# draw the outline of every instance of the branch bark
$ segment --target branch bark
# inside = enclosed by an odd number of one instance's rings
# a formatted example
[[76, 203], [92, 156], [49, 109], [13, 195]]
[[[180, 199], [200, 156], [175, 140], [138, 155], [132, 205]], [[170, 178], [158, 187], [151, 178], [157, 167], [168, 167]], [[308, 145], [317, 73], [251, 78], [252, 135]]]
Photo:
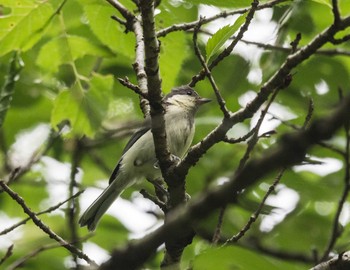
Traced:
[[310, 269], [311, 270], [346, 270], [350, 269], [350, 251], [345, 251], [347, 252], [342, 253], [335, 257], [325, 262], [323, 262]]
[[274, 170], [294, 165], [300, 163], [303, 159], [308, 149], [312, 146], [323, 140], [330, 139], [335, 133], [348, 119], [350, 112], [350, 95], [342, 101], [334, 112], [327, 117], [318, 120], [313, 122], [308, 129], [303, 130], [283, 136], [279, 144], [260, 159], [251, 160], [241, 171], [233, 176], [226, 184], [213, 188], [188, 204], [186, 208], [182, 207], [177, 208], [169, 215], [167, 223], [149, 235], [138, 241], [131, 243], [123, 249], [115, 250], [112, 254], [111, 259], [104, 263], [100, 269], [106, 270], [113, 269], [118, 266], [122, 268], [132, 269], [136, 269], [142, 265], [156, 250], [163, 242], [177, 234], [179, 229], [190, 226], [194, 223], [204, 218], [214, 210], [235, 200], [238, 192], [254, 184], [261, 178]]
[[25, 213], [33, 220], [34, 224], [50, 237], [73, 254], [77, 255], [80, 258], [84, 260], [91, 265], [96, 267], [98, 265], [84, 253], [79, 249], [65, 240], [54, 232], [45, 224], [41, 221], [35, 213], [31, 211], [29, 207], [26, 204], [23, 198], [21, 197], [16, 193], [8, 187], [4, 181], [0, 181], [0, 187], [14, 200], [20, 205]]
[[242, 122], [246, 119], [251, 118], [254, 114], [268, 98], [271, 93], [277, 88], [283, 88], [290, 77], [290, 72], [297, 66], [314, 54], [319, 49], [332, 39], [337, 32], [341, 31], [350, 26], [350, 15], [342, 20], [340, 24], [336, 27], [332, 25], [326, 29], [320, 34], [315, 37], [310, 43], [301, 48], [296, 52], [288, 56], [285, 61], [272, 77], [265, 83], [263, 85], [255, 98], [244, 108], [235, 113], [231, 114], [230, 118], [226, 118], [211, 132], [200, 142], [192, 147], [185, 158], [178, 164], [174, 170], [176, 175], [186, 175], [191, 167], [198, 162], [198, 161], [212, 146], [221, 141], [225, 140], [225, 136], [228, 130], [232, 128], [236, 124]]

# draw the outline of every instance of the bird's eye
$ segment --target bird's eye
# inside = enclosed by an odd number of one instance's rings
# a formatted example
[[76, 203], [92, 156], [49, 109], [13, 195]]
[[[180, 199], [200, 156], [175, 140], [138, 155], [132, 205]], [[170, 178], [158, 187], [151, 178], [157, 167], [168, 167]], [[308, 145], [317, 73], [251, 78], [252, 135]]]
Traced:
[[187, 95], [191, 96], [192, 95], [192, 91], [187, 91]]

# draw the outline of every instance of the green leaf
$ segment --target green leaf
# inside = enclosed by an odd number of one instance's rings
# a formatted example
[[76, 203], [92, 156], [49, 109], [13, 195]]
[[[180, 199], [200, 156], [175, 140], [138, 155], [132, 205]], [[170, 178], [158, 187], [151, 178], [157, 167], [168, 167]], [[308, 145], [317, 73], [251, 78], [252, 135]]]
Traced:
[[42, 47], [38, 56], [37, 60], [37, 64], [42, 68], [48, 71], [53, 73], [57, 71], [60, 65], [79, 59], [86, 55], [90, 55], [102, 57], [110, 57], [114, 54], [105, 47], [100, 46], [91, 42], [91, 40], [78, 36], [62, 36], [51, 40]]
[[72, 89], [62, 91], [55, 100], [54, 107], [51, 118], [51, 125], [55, 128], [63, 121], [69, 121], [71, 129], [68, 135], [72, 135], [81, 136], [85, 135], [89, 137], [93, 137], [101, 125], [108, 110], [108, 106], [112, 96], [113, 80], [113, 76], [104, 76], [95, 74], [90, 83], [90, 87], [88, 91], [85, 95], [79, 97], [74, 93], [78, 92], [77, 85], [74, 85]]
[[124, 34], [125, 29], [113, 20], [112, 21], [111, 16], [115, 14], [115, 9], [111, 6], [98, 3], [99, 4], [94, 4], [84, 5], [84, 10], [88, 20], [92, 31], [104, 45], [108, 46], [112, 51], [117, 52], [124, 55], [128, 57], [132, 57], [134, 53], [135, 41], [134, 35], [132, 33]]
[[183, 50], [184, 47], [186, 47], [186, 35], [182, 32], [176, 32], [178, 33], [173, 33], [165, 38], [161, 40], [161, 47], [160, 58], [159, 62], [161, 75], [162, 79], [162, 86], [165, 91], [170, 91], [170, 89], [174, 87], [183, 63], [188, 55], [189, 50]]
[[207, 62], [209, 62], [210, 58], [220, 50], [220, 49], [224, 44], [239, 28], [242, 25], [245, 20], [246, 15], [244, 14], [237, 19], [233, 25], [227, 25], [218, 30], [208, 41], [206, 47]]
[[[51, 117], [51, 125], [55, 128], [64, 121], [69, 121], [71, 129], [68, 135], [72, 135], [83, 136], [84, 134], [88, 136], [93, 136], [94, 133], [86, 114], [84, 111], [83, 100], [76, 99], [73, 93], [74, 89], [62, 91], [57, 97], [55, 101], [54, 106]], [[75, 85], [74, 87], [79, 87]]]
[[30, 48], [42, 37], [42, 33], [54, 12], [50, 2], [46, 1], [20, 0], [22, 1], [4, 0], [0, 3], [11, 10], [9, 15], [4, 16], [0, 16], [0, 56], [5, 54], [13, 50], [26, 50]]
[[332, 8], [332, 5], [331, 0], [311, 0], [313, 1], [329, 7]]
[[193, 270], [206, 270], [217, 269], [217, 266], [220, 265], [220, 269], [232, 269], [236, 270], [243, 269], [267, 269], [274, 270], [283, 269], [287, 270], [298, 269], [305, 269], [303, 268], [298, 268], [298, 263], [289, 263], [285, 262], [266, 256], [264, 256], [260, 253], [253, 252], [243, 248], [239, 247], [229, 246], [221, 248], [210, 248], [199, 255], [195, 258], [193, 266]]
[[94, 74], [91, 80], [90, 84], [90, 88], [86, 95], [86, 112], [92, 125], [97, 128], [101, 123], [104, 119], [107, 114], [109, 105], [111, 101], [112, 97], [112, 92], [114, 81], [112, 75], [104, 76], [98, 74]]

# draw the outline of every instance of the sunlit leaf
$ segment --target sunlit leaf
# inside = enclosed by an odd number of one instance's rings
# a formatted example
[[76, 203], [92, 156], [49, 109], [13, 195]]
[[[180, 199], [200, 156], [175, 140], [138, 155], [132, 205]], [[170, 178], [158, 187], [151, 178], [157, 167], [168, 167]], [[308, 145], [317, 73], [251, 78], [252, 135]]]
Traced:
[[4, 0], [0, 3], [11, 10], [7, 16], [0, 16], [0, 56], [5, 54], [12, 50], [19, 49], [29, 49], [42, 37], [42, 33], [52, 17], [54, 10], [50, 2], [48, 1], [42, 1], [22, 0], [20, 1]]
[[86, 38], [81, 37], [77, 36], [62, 36], [51, 40], [42, 47], [38, 56], [37, 60], [37, 64], [42, 68], [51, 72], [56, 72], [59, 66], [66, 63], [76, 60], [86, 55], [90, 55], [102, 57], [111, 57], [113, 54], [106, 48], [93, 43]]
[[86, 95], [86, 112], [88, 116], [90, 121], [95, 128], [99, 127], [107, 114], [109, 105], [112, 99], [112, 90], [114, 82], [112, 75], [107, 76], [103, 76], [98, 74], [94, 74], [94, 75], [90, 82], [90, 87]]
[[79, 136], [86, 135], [92, 138], [100, 126], [108, 110], [108, 105], [112, 96], [113, 78], [112, 76], [106, 76], [96, 75], [92, 78], [90, 87], [85, 95], [81, 96], [77, 96], [74, 92], [78, 92], [74, 88], [79, 87], [76, 85], [70, 90], [63, 90], [58, 96], [55, 101], [54, 108], [52, 114], [51, 123], [55, 128], [63, 121], [69, 121], [71, 129], [70, 134]]
[[86, 16], [89, 21], [89, 25], [92, 31], [99, 39], [103, 44], [109, 47], [112, 51], [117, 52], [124, 55], [131, 58], [134, 53], [134, 45], [135, 37], [130, 33], [124, 33], [125, 29], [113, 20], [112, 21], [111, 16], [115, 14], [115, 10], [112, 6], [97, 4], [91, 4], [87, 5], [84, 5], [84, 9]]
[[184, 59], [187, 57], [189, 50], [183, 50], [183, 48], [187, 46], [186, 42], [186, 38], [184, 33], [179, 32], [168, 36], [164, 39], [162, 39], [161, 46], [160, 61], [159, 61], [161, 76], [162, 77], [163, 89], [166, 91], [168, 91], [175, 86], [175, 82], [181, 69]]
[[327, 6], [331, 8], [332, 8], [332, 1], [330, 0], [311, 0], [313, 1]]
[[295, 269], [296, 263], [287, 263], [273, 259], [267, 256], [263, 256], [262, 254], [253, 252], [243, 248], [231, 246], [220, 248], [210, 248], [195, 258], [193, 266], [193, 269], [207, 270], [216, 269], [219, 264], [220, 269], [268, 269], [272, 270], [287, 269]]
[[218, 52], [228, 39], [232, 37], [232, 36], [239, 28], [243, 23], [245, 19], [245, 15], [241, 15], [235, 22], [233, 25], [227, 25], [219, 29], [208, 41], [206, 46], [206, 50], [207, 62], [209, 62], [210, 58]]

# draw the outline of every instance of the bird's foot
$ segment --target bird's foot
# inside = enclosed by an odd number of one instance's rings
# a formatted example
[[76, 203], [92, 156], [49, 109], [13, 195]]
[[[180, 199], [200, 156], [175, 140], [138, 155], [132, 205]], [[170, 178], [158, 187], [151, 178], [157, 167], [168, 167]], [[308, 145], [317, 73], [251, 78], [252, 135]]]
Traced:
[[181, 158], [175, 155], [171, 154], [170, 158], [172, 162], [176, 163], [177, 166], [181, 161]]
[[150, 179], [146, 179], [151, 183], [152, 183], [155, 189], [155, 192], [158, 198], [163, 202], [167, 202], [169, 198], [169, 196], [168, 192], [164, 186], [164, 181], [160, 178], [154, 180]]
[[[175, 155], [171, 154], [170, 157], [171, 161], [175, 163], [177, 165], [181, 162], [181, 158]], [[153, 165], [154, 168], [156, 169], [160, 169], [159, 161], [157, 160]]]

